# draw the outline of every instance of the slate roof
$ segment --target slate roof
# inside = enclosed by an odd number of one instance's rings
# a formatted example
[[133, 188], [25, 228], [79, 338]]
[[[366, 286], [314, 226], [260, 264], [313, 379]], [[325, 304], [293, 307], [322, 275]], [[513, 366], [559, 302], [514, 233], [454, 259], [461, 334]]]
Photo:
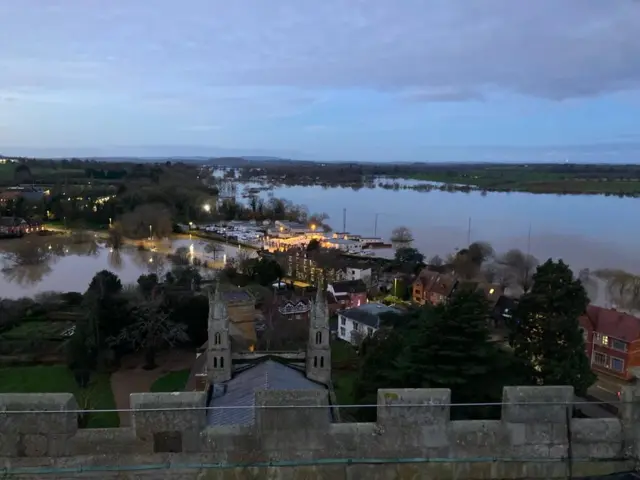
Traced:
[[640, 319], [630, 314], [613, 309], [609, 309], [593, 305], [588, 305], [586, 311], [586, 317], [592, 326], [593, 330], [602, 334], [622, 340], [626, 342], [632, 342], [640, 337]]
[[348, 309], [341, 311], [340, 314], [356, 322], [364, 324], [373, 328], [379, 328], [380, 320], [380, 315], [385, 313], [402, 314], [403, 312], [396, 308], [379, 303], [372, 302], [361, 305], [361, 306]]
[[365, 293], [367, 290], [366, 284], [361, 280], [349, 280], [345, 281], [337, 281], [332, 283], [332, 288], [336, 294], [361, 293]]
[[[235, 374], [233, 378], [226, 383], [226, 392], [216, 398], [216, 390], [224, 390], [218, 386], [214, 386], [214, 391], [209, 402], [208, 407], [250, 407], [255, 405], [255, 391], [260, 390], [326, 390], [326, 387], [306, 378], [303, 372], [273, 360], [267, 359], [245, 370]], [[213, 426], [228, 425], [250, 425], [254, 423], [255, 415], [255, 408], [225, 408], [217, 410], [209, 410], [207, 416], [209, 425]], [[332, 415], [329, 408], [328, 415]]]

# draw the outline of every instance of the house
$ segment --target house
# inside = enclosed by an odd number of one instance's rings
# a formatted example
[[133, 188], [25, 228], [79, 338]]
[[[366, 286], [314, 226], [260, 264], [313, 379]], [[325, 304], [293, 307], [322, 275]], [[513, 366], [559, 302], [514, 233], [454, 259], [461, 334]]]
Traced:
[[412, 284], [412, 297], [413, 301], [421, 305], [428, 303], [435, 305], [442, 303], [447, 300], [452, 293], [457, 284], [457, 280], [453, 275], [436, 272], [426, 268], [421, 271]]
[[333, 296], [343, 309], [354, 308], [367, 303], [367, 285], [361, 280], [349, 280], [347, 281], [339, 281], [328, 284], [327, 291], [333, 295]]
[[311, 308], [311, 301], [308, 299], [303, 297], [295, 298], [287, 298], [283, 295], [279, 295], [278, 305], [277, 307], [279, 314], [287, 320], [293, 320], [308, 321]]
[[277, 232], [292, 235], [296, 235], [311, 234], [315, 232], [317, 227], [315, 225], [309, 226], [300, 223], [281, 220], [276, 220], [274, 224], [275, 226], [275, 232]]
[[371, 302], [357, 307], [344, 310], [338, 312], [338, 338], [351, 343], [358, 346], [364, 337], [373, 335], [380, 327], [381, 316], [384, 314], [402, 314], [402, 310], [379, 303]]
[[367, 287], [372, 287], [374, 282], [374, 273], [370, 265], [363, 265], [349, 264], [340, 270], [338, 274], [342, 280], [346, 280], [350, 281], [359, 280], [363, 281]]
[[592, 370], [597, 374], [603, 374], [626, 381], [631, 381], [634, 377], [630, 372], [630, 368], [640, 366], [640, 318], [626, 313], [593, 305], [589, 305], [584, 315], [579, 318], [581, 328], [585, 339], [586, 351]]

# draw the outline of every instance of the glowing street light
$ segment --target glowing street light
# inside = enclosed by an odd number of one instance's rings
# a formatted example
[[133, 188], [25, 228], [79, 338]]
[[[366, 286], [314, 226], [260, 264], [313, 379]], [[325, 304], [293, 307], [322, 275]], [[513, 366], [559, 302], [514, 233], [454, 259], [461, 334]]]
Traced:
[[315, 231], [316, 230], [316, 226], [315, 224], [311, 224], [310, 227], [312, 231]]
[[207, 203], [208, 204], [204, 204], [203, 207], [202, 207], [205, 212], [209, 213], [211, 210], [211, 205]]

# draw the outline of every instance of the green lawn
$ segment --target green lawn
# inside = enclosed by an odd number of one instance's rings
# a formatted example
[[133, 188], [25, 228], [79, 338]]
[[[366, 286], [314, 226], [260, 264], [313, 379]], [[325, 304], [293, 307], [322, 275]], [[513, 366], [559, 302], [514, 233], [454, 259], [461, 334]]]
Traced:
[[71, 322], [37, 321], [26, 321], [3, 333], [1, 337], [8, 339], [43, 339], [59, 337], [63, 332], [71, 327], [75, 323]]
[[177, 392], [184, 391], [191, 371], [187, 369], [168, 373], [157, 379], [152, 385], [150, 391], [155, 393], [166, 392]]
[[[108, 374], [93, 374], [89, 387], [83, 390], [78, 387], [70, 370], [64, 365], [45, 366], [9, 367], [0, 368], [0, 393], [64, 393], [69, 392], [75, 395], [81, 409], [116, 409]], [[88, 428], [119, 427], [119, 418], [117, 412], [90, 414]]]

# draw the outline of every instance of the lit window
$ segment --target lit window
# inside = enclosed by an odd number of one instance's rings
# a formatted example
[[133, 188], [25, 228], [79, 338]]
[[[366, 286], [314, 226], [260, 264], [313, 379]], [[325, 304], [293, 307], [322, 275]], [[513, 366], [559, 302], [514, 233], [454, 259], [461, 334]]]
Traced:
[[490, 296], [492, 294], [494, 294], [495, 290], [494, 288], [491, 288], [489, 291]]
[[601, 338], [601, 341], [602, 345], [607, 346], [609, 345], [609, 337], [605, 335], [604, 334]]

